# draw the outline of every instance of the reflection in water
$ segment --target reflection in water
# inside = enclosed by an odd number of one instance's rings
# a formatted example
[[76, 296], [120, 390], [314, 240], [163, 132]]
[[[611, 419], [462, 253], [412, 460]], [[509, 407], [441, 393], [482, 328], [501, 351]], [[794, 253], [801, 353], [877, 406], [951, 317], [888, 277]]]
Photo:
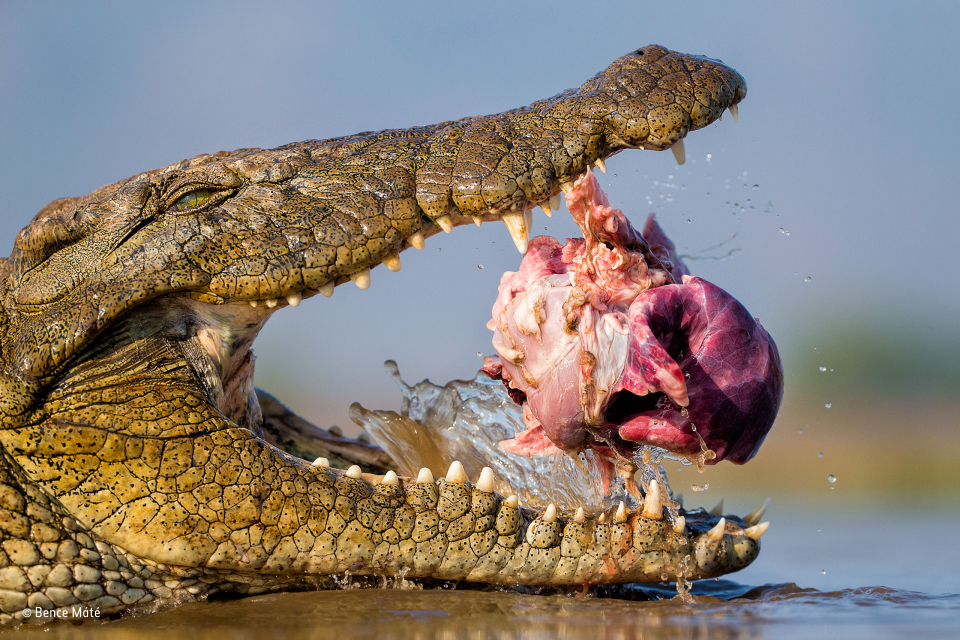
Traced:
[[828, 621], [833, 631], [841, 624], [842, 637], [896, 638], [909, 628], [922, 629], [931, 637], [948, 637], [960, 609], [960, 595], [933, 596], [879, 587], [847, 590], [829, 593], [786, 584], [751, 587], [720, 579], [695, 584], [696, 604], [688, 605], [678, 600], [672, 587], [605, 587], [601, 594], [613, 597], [586, 597], [529, 595], [505, 591], [367, 589], [264, 595], [226, 602], [194, 603], [150, 616], [72, 628], [65, 625], [53, 629], [43, 637], [109, 640], [152, 637], [231, 638], [369, 638], [398, 639], [473, 638], [612, 638], [623, 639], [698, 638], [721, 639], [822, 637]]

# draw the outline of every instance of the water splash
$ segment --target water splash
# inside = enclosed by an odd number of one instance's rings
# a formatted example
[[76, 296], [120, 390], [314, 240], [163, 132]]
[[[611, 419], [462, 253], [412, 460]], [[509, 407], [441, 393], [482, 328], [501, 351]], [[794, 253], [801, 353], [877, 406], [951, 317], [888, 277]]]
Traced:
[[[441, 476], [454, 460], [460, 460], [469, 478], [476, 479], [484, 466], [491, 466], [497, 479], [496, 490], [503, 495], [516, 494], [524, 505], [543, 510], [551, 501], [564, 511], [582, 506], [589, 514], [615, 507], [622, 499], [630, 509], [636, 508], [638, 495], [634, 487], [629, 492], [623, 477], [615, 473], [605, 493], [597, 455], [589, 450], [573, 456], [558, 452], [552, 455], [525, 457], [503, 451], [497, 443], [513, 438], [525, 428], [521, 408], [510, 399], [502, 382], [480, 373], [471, 381], [455, 380], [442, 387], [426, 380], [411, 386], [403, 381], [395, 362], [387, 361], [384, 366], [397, 382], [402, 394], [400, 413], [386, 410], [368, 410], [355, 402], [350, 408], [350, 418], [396, 461], [403, 475], [415, 477], [421, 467], [426, 467]], [[651, 448], [651, 465], [642, 465], [640, 472], [645, 483], [654, 478], [661, 482], [662, 495], [670, 496], [665, 473], [659, 463], [663, 451]]]

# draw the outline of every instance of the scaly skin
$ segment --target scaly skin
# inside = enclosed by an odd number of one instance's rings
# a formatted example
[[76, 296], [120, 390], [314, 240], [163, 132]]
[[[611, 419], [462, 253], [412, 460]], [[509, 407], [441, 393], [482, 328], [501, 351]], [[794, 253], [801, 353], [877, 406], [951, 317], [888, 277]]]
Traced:
[[538, 585], [660, 581], [663, 574], [676, 575], [685, 556], [687, 578], [719, 575], [748, 565], [760, 548], [734, 517], [718, 541], [706, 534], [718, 519], [701, 512], [688, 514], [686, 531], [677, 534], [660, 513], [545, 517], [457, 477], [420, 483], [312, 465], [268, 443], [302, 456], [318, 454], [383, 474], [391, 464], [377, 448], [318, 430], [254, 389], [251, 343], [273, 310], [352, 279], [362, 286], [376, 264], [399, 268], [399, 252], [444, 228], [519, 213], [552, 197], [593, 162], [628, 148], [665, 149], [743, 99], [747, 88], [739, 74], [715, 61], [650, 46], [627, 55], [577, 89], [506, 113], [423, 127], [201, 156], [101, 188], [88, 196], [51, 202], [18, 236], [11, 258], [0, 262], [0, 443], [0, 620], [16, 624], [24, 607], [58, 608], [79, 602], [107, 613], [233, 590], [245, 593], [302, 586], [330, 586], [338, 574], [386, 575]]

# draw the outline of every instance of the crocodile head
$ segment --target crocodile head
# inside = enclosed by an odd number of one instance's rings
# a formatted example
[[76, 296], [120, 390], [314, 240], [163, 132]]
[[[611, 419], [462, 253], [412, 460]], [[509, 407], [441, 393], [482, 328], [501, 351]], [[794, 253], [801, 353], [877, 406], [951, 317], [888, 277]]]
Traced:
[[[526, 511], [453, 473], [444, 481], [379, 478], [307, 465], [259, 441], [264, 413], [255, 390], [250, 345], [272, 312], [349, 282], [366, 289], [375, 266], [399, 271], [401, 251], [422, 248], [426, 238], [464, 224], [503, 220], [521, 253], [527, 249], [531, 207], [555, 208], [559, 193], [592, 167], [624, 149], [674, 150], [682, 161], [682, 138], [735, 109], [747, 92], [742, 76], [718, 61], [648, 46], [627, 54], [577, 88], [513, 111], [426, 126], [291, 144], [271, 150], [245, 149], [200, 156], [108, 185], [88, 195], [51, 202], [18, 236], [10, 259], [1, 263], [3, 334], [0, 398], [5, 455], [20, 482], [40, 487], [79, 527], [121, 552], [173, 566], [281, 574], [276, 583], [342, 571], [411, 571], [411, 575], [536, 584], [660, 580], [662, 566], [696, 550], [689, 577], [716, 575], [742, 567], [756, 556], [759, 536], [745, 534], [743, 520], [700, 518], [695, 526], [666, 527], [656, 502], [642, 513], [569, 517]], [[595, 554], [598, 563], [568, 573], [507, 567], [516, 547], [559, 554], [564, 526], [576, 537], [577, 554]], [[470, 535], [495, 539], [475, 546], [474, 563], [447, 565], [455, 538], [449, 529], [401, 523], [401, 512], [424, 513], [445, 522], [474, 513]], [[398, 521], [384, 530], [361, 517], [361, 505], [373, 500]], [[333, 490], [353, 506], [339, 513], [346, 526], [336, 528]], [[374, 550], [389, 542], [393, 549], [375, 570]], [[344, 536], [359, 541], [356, 549], [336, 551]], [[648, 545], [657, 545], [658, 562], [641, 559]], [[263, 539], [263, 528], [278, 529], [270, 546]], [[611, 561], [611, 547], [624, 550]]]

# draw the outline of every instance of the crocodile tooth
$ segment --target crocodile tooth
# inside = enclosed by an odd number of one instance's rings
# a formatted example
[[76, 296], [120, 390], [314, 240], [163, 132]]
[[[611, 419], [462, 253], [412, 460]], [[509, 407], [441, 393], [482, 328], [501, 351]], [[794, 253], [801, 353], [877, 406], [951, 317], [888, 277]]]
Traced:
[[552, 211], [551, 206], [549, 200], [545, 200], [539, 204], [544, 213], [548, 217], [552, 217]]
[[738, 122], [738, 106], [739, 105], [735, 104], [728, 107], [728, 108], [733, 119], [735, 123]]
[[550, 208], [555, 211], [560, 208], [560, 193], [554, 196], [550, 196]]
[[559, 185], [563, 193], [568, 199], [573, 189], [572, 182], [563, 182]]
[[369, 288], [371, 281], [370, 269], [368, 268], [361, 271], [350, 274], [350, 279], [362, 290]]
[[418, 250], [422, 250], [425, 246], [424, 239], [422, 233], [418, 231], [412, 235], [407, 239], [408, 244]]
[[289, 305], [295, 307], [299, 306], [302, 299], [301, 293], [293, 293], [285, 297]]
[[326, 457], [319, 457], [313, 461], [312, 466], [319, 467], [327, 468], [330, 466], [329, 461]]
[[355, 479], [360, 479], [362, 474], [361, 468], [357, 465], [353, 465], [346, 470], [346, 476]]
[[712, 509], [709, 512], [710, 515], [721, 516], [723, 515], [724, 500], [722, 498], [719, 503]]
[[391, 252], [383, 257], [382, 261], [387, 267], [390, 271], [395, 272], [399, 272], [401, 269], [401, 264], [400, 257], [399, 253], [395, 252]]
[[601, 513], [597, 520], [598, 525], [599, 524], [605, 524], [606, 522], [606, 513]]
[[417, 483], [422, 483], [420, 484], [428, 483], [432, 484], [434, 481], [434, 476], [429, 468], [423, 467], [425, 468], [421, 468], [417, 477]]
[[457, 483], [462, 484], [467, 482], [468, 478], [460, 461], [455, 460], [449, 467], [445, 480], [450, 483]]
[[626, 522], [627, 518], [627, 512], [624, 501], [620, 501], [619, 505], [616, 512], [614, 516], [614, 521], [618, 523]]
[[335, 287], [335, 282], [332, 280], [319, 287], [318, 291], [323, 295], [329, 299], [334, 293]]
[[516, 509], [519, 505], [519, 500], [517, 496], [510, 494], [505, 501], [505, 506]]
[[251, 307], [256, 308], [258, 305], [258, 301], [256, 300], [250, 300], [249, 303]]
[[762, 535], [766, 532], [769, 526], [769, 521], [747, 528], [743, 532], [750, 538], [756, 541], [760, 539]]
[[510, 212], [502, 214], [501, 218], [507, 227], [514, 242], [521, 254], [525, 254], [527, 250], [529, 236], [524, 213], [520, 212]]
[[543, 515], [542, 519], [544, 523], [552, 523], [556, 521], [557, 515], [557, 511], [556, 507], [553, 503], [549, 503]]
[[575, 523], [582, 524], [585, 520], [585, 513], [583, 507], [578, 507], [574, 517]]
[[743, 518], [743, 521], [750, 526], [758, 524], [770, 504], [770, 498], [767, 498], [758, 508]]
[[718, 523], [711, 529], [707, 533], [707, 535], [711, 540], [718, 541], [722, 539], [725, 531], [726, 522], [724, 518], [721, 517]]
[[476, 226], [481, 226], [483, 220], [481, 216], [475, 216], [471, 216]]
[[453, 224], [451, 216], [447, 215], [443, 215], [435, 220], [435, 223], [446, 233], [451, 233], [453, 229]]
[[679, 516], [676, 520], [673, 527], [674, 532], [681, 535], [685, 532], [685, 516]]
[[477, 489], [485, 493], [493, 493], [494, 489], [494, 477], [492, 469], [488, 467], [483, 467], [476, 485]]
[[528, 234], [533, 228], [533, 208], [529, 209], [524, 209], [524, 216], [525, 226], [527, 230]]
[[605, 173], [607, 172], [606, 166], [604, 160], [601, 158], [597, 158], [594, 162], [595, 166], [602, 172]]
[[685, 162], [685, 149], [683, 139], [679, 139], [671, 148], [671, 152], [672, 151], [678, 165], [683, 165]]
[[662, 519], [662, 506], [660, 492], [658, 483], [655, 479], [650, 481], [645, 500], [643, 505], [642, 516], [651, 519]]
[[278, 302], [279, 301], [275, 298], [270, 298], [272, 299], [267, 299], [265, 302], [267, 307], [269, 308], [273, 308], [277, 306]]
[[389, 470], [383, 477], [380, 484], [388, 486], [399, 486], [399, 479], [397, 475], [393, 470]]

